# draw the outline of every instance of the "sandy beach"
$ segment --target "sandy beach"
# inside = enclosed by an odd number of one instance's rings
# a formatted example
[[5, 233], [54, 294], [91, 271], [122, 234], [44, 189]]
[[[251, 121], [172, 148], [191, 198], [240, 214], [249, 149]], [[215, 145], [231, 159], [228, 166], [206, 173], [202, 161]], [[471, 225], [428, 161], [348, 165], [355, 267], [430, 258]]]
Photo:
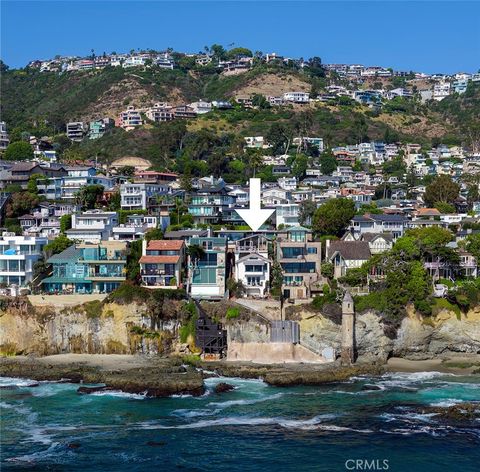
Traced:
[[457, 357], [449, 359], [410, 360], [402, 358], [390, 358], [387, 362], [387, 370], [393, 372], [429, 372], [433, 371], [449, 373], [467, 374], [471, 374], [476, 371], [480, 371], [480, 355], [473, 355], [466, 357]]

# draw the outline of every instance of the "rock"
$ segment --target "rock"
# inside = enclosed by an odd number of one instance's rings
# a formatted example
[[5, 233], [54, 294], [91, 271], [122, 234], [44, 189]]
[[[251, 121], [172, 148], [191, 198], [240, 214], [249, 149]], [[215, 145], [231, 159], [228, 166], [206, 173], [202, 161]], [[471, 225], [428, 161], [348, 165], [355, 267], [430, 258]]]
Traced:
[[82, 386], [77, 389], [77, 393], [82, 394], [91, 394], [93, 393], [105, 391], [112, 390], [112, 389], [106, 386], [92, 387], [86, 387]]
[[382, 390], [380, 386], [365, 384], [367, 385], [362, 386], [361, 390], [366, 391], [375, 391]]
[[447, 407], [430, 407], [423, 410], [424, 413], [435, 413], [435, 418], [455, 422], [472, 422], [480, 419], [480, 402], [463, 402]]
[[69, 443], [67, 446], [67, 448], [72, 449], [76, 449], [80, 448], [80, 444], [78, 443]]
[[214, 389], [214, 392], [218, 394], [218, 393], [222, 393], [230, 391], [234, 389], [234, 387], [233, 385], [222, 382], [218, 384], [217, 384]]

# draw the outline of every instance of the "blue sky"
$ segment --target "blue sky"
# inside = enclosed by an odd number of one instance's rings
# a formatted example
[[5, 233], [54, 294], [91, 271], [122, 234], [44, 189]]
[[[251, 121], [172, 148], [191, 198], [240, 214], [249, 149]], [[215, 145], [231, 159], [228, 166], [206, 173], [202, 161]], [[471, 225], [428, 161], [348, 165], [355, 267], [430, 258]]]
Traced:
[[121, 52], [139, 48], [163, 49], [169, 47], [182, 51], [196, 52], [213, 43], [240, 45], [265, 52], [274, 52], [293, 57], [320, 56], [324, 62], [350, 63], [389, 66], [402, 70], [413, 70], [431, 73], [464, 71], [475, 72], [480, 68], [480, 3], [475, 1], [466, 2], [432, 1], [357, 1], [353, 2], [299, 1], [225, 1], [221, 2], [193, 1], [95, 1], [41, 1], [1, 0], [1, 58], [11, 67], [23, 67], [29, 60], [52, 57], [56, 54], [69, 55], [88, 55], [92, 47], [97, 54], [114, 51]]

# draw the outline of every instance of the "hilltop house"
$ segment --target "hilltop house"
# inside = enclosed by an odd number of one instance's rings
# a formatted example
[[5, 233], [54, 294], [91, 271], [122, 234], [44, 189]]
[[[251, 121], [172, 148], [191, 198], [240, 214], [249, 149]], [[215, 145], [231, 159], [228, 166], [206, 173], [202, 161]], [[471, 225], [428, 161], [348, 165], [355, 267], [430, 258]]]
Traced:
[[142, 245], [142, 256], [139, 261], [140, 265], [140, 272], [143, 286], [150, 288], [179, 288], [182, 284], [182, 268], [185, 258], [185, 244], [183, 240], [153, 240], [149, 241], [143, 240]]

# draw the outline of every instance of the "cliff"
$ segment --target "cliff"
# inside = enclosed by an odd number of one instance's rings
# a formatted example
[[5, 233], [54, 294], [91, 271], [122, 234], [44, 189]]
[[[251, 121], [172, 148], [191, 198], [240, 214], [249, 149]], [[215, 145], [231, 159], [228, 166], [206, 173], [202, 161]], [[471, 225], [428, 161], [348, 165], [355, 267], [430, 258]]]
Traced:
[[[56, 308], [52, 307], [35, 307], [25, 302], [18, 301], [0, 311], [0, 354], [33, 354], [44, 355], [65, 353], [112, 354], [168, 354], [175, 348], [181, 318], [161, 322], [155, 326], [146, 306], [134, 303], [126, 305], [96, 301], [73, 307]], [[178, 304], [177, 310], [181, 311], [181, 302], [171, 300], [171, 304]]]
[[[463, 314], [458, 314], [446, 309], [431, 317], [422, 317], [409, 307], [407, 311], [408, 315], [401, 321], [400, 326], [396, 330], [380, 316], [370, 311], [356, 315], [355, 328], [356, 349], [358, 358], [364, 361], [383, 362], [390, 357], [401, 357], [413, 360], [419, 360], [452, 355], [458, 353], [471, 354], [480, 352], [480, 307]], [[317, 312], [310, 312], [307, 308], [303, 308], [292, 316], [300, 323], [301, 343], [310, 346], [319, 351], [327, 347], [332, 347], [339, 351], [341, 340], [340, 326], [338, 321]]]

